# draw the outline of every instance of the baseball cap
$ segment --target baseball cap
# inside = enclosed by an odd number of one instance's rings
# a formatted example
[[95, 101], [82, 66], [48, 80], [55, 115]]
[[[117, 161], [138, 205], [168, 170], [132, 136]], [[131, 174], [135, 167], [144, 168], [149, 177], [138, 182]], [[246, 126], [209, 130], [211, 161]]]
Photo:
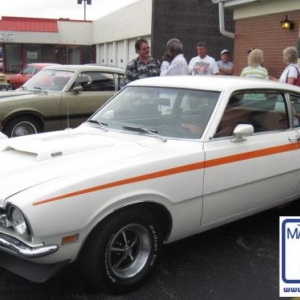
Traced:
[[226, 53], [230, 54], [228, 53], [230, 53], [229, 50], [225, 49], [221, 51], [221, 55], [222, 55]]

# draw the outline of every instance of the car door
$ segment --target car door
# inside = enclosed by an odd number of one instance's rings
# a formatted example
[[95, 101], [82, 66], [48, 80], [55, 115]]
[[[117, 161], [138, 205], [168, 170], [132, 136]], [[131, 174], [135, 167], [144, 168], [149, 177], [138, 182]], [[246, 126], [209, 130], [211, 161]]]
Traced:
[[[284, 93], [269, 91], [251, 93], [243, 92], [232, 96], [216, 129], [216, 133], [212, 139], [205, 142], [204, 148], [206, 157], [205, 168], [203, 217], [202, 224], [207, 225], [217, 222], [225, 222], [230, 219], [237, 219], [243, 215], [249, 214], [267, 206], [271, 207], [295, 196], [298, 192], [300, 162], [299, 143], [297, 138], [298, 134], [291, 124], [288, 114], [290, 110]], [[233, 134], [234, 127], [239, 124], [252, 124], [255, 131], [253, 135], [248, 137], [243, 141], [234, 141]]]
[[79, 74], [72, 87], [81, 86], [82, 90], [77, 93], [69, 92], [65, 92], [62, 94], [61, 115], [66, 117], [62, 117], [62, 124], [63, 128], [69, 127], [73, 128], [84, 122], [109, 99], [116, 93], [116, 85], [114, 73], [104, 72], [93, 72], [84, 72]]
[[[289, 93], [288, 95], [291, 105], [292, 118], [292, 122], [294, 127], [297, 132], [297, 134], [295, 137], [295, 139], [299, 139], [300, 137], [300, 92], [299, 94], [295, 93]], [[300, 193], [300, 178], [299, 180], [298, 190]]]

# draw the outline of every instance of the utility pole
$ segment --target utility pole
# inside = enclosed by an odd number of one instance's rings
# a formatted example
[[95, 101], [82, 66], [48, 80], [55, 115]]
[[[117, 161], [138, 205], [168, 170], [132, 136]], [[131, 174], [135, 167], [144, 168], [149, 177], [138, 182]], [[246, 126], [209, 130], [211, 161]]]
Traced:
[[84, 3], [84, 21], [86, 21], [86, 5], [91, 5], [92, 0], [77, 0], [77, 4], [82, 4], [83, 1]]

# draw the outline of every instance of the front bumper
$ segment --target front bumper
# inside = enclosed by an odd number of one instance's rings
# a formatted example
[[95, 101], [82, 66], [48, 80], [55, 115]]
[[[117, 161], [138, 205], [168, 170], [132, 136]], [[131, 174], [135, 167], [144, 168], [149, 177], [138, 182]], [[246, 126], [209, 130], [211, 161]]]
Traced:
[[45, 282], [69, 263], [69, 260], [59, 261], [61, 262], [50, 264], [46, 264], [36, 263], [33, 258], [43, 257], [54, 253], [58, 251], [58, 246], [55, 245], [51, 246], [42, 246], [34, 248], [30, 247], [17, 239], [2, 233], [0, 233], [0, 249], [2, 248], [9, 251], [2, 251], [0, 254], [0, 266], [28, 280], [35, 282]]
[[48, 280], [64, 268], [69, 262], [68, 260], [59, 262], [54, 264], [45, 265], [36, 263], [19, 258], [4, 252], [0, 253], [0, 266], [30, 281], [38, 283], [46, 282]]
[[57, 245], [47, 246], [43, 246], [35, 248], [30, 247], [25, 244], [17, 239], [9, 236], [5, 234], [0, 233], [0, 248], [3, 247], [12, 251], [19, 256], [25, 258], [37, 258], [49, 255], [54, 253], [59, 250]]

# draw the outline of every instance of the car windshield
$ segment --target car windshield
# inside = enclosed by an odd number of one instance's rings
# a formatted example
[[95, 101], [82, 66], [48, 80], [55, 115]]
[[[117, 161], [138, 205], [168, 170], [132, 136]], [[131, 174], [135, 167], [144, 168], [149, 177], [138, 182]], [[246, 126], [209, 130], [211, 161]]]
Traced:
[[90, 119], [90, 124], [98, 124], [103, 127], [135, 132], [141, 134], [149, 134], [158, 135], [162, 137], [178, 138], [197, 139], [201, 138], [218, 100], [220, 95], [219, 91], [210, 91], [172, 88], [158, 87], [135, 87], [127, 86]]
[[55, 91], [63, 91], [67, 84], [70, 80], [74, 73], [73, 71], [45, 69], [44, 69], [39, 72], [22, 86], [21, 89], [32, 90]]

